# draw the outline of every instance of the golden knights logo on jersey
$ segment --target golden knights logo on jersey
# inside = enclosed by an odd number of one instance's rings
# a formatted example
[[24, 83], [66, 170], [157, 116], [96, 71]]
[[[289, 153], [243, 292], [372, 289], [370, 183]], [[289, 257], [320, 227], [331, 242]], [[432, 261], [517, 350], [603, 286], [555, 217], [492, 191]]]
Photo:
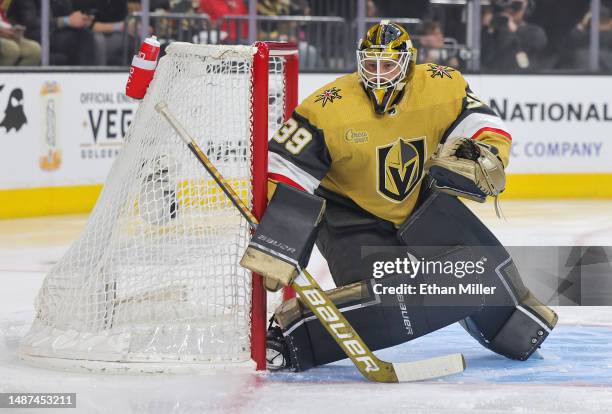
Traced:
[[422, 137], [411, 139], [405, 139], [400, 137], [394, 143], [384, 146], [377, 147], [378, 183], [377, 191], [389, 199], [396, 202], [401, 202], [409, 196], [422, 178], [424, 169], [426, 146], [425, 141], [426, 137]]

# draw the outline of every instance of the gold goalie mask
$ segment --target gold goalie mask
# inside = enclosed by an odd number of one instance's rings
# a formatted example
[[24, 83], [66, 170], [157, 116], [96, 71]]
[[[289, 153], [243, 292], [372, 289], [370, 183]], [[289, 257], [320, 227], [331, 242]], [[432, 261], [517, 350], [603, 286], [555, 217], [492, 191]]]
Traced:
[[405, 86], [412, 74], [416, 61], [416, 50], [413, 46], [407, 31], [400, 25], [384, 20], [369, 29], [364, 38], [360, 40], [357, 52], [358, 72], [364, 87], [372, 103], [376, 113], [383, 114], [400, 101]]

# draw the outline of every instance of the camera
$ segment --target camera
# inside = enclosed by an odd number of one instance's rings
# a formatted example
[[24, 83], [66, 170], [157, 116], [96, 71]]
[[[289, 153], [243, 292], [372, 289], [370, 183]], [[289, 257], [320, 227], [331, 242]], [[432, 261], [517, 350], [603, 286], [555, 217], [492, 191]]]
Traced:
[[507, 15], [502, 14], [498, 12], [499, 13], [494, 13], [493, 17], [491, 21], [491, 24], [495, 29], [499, 29], [508, 28], [509, 18]]
[[[508, 26], [508, 19], [509, 21], [508, 11], [511, 13], [518, 13], [524, 8], [524, 2], [520, 0], [493, 0], [492, 3], [493, 18], [490, 25], [497, 29], [501, 29]], [[525, 10], [525, 15], [529, 16], [535, 10], [535, 2], [532, 0], [528, 0], [526, 9]]]

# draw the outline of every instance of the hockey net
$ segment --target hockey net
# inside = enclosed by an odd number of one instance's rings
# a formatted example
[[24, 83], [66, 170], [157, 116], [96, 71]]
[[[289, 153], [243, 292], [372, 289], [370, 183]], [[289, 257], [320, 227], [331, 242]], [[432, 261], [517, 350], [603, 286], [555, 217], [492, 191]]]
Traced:
[[248, 241], [249, 229], [245, 221], [167, 123], [154, 109], [156, 102], [165, 102], [244, 201], [255, 209], [265, 203], [267, 136], [275, 132], [295, 105], [297, 74], [296, 52], [286, 45], [216, 46], [173, 43], [161, 60], [148, 93], [140, 105], [120, 153], [110, 172], [101, 195], [80, 237], [47, 275], [36, 301], [36, 317], [20, 348], [21, 358], [59, 368], [80, 368], [107, 370], [174, 371], [207, 364], [257, 363], [258, 368], [264, 368], [265, 294], [250, 273], [238, 265]]

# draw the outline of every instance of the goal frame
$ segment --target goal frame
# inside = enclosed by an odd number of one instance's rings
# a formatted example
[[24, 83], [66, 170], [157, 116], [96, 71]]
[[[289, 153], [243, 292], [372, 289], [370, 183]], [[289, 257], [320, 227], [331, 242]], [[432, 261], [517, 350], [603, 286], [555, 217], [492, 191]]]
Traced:
[[[250, 103], [249, 119], [245, 120], [249, 129], [243, 132], [248, 135], [251, 145], [250, 177], [243, 180], [246, 187], [250, 178], [251, 202], [251, 209], [256, 218], [260, 221], [267, 204], [268, 154], [268, 141], [272, 126], [284, 122], [291, 116], [298, 101], [298, 79], [299, 65], [297, 44], [286, 42], [257, 42], [249, 46], [237, 46], [249, 51], [251, 58], [251, 71], [245, 73], [244, 90], [249, 89], [245, 102]], [[243, 353], [244, 360], [229, 361], [201, 361], [177, 358], [169, 361], [153, 358], [130, 360], [121, 360], [88, 358], [83, 347], [74, 358], [43, 353], [39, 354], [30, 352], [32, 348], [31, 343], [20, 349], [19, 356], [23, 360], [37, 366], [70, 371], [81, 371], [101, 373], [175, 373], [216, 371], [220, 369], [259, 370], [266, 370], [266, 324], [268, 315], [267, 302], [267, 293], [263, 286], [263, 281], [260, 275], [252, 273], [250, 279], [246, 272], [244, 282], [251, 285], [250, 305], [247, 309], [250, 325], [242, 331], [248, 338], [250, 349]], [[270, 95], [271, 76], [275, 82], [282, 80], [283, 85], [282, 102], [278, 93], [273, 90], [274, 95]], [[290, 288], [284, 291], [284, 299], [295, 296]], [[273, 104], [273, 121], [268, 117]], [[280, 63], [277, 58], [282, 58], [282, 67], [277, 67]], [[270, 96], [276, 96], [276, 101], [271, 100]], [[70, 344], [70, 337], [63, 342]], [[47, 337], [53, 340], [55, 335]], [[38, 321], [37, 315], [33, 323]]]
[[[297, 44], [292, 42], [257, 42], [253, 45], [257, 49], [253, 60], [252, 87], [252, 135], [253, 139], [252, 190], [252, 205], [253, 213], [257, 219], [261, 220], [267, 204], [268, 146], [268, 105], [255, 105], [256, 102], [268, 102], [269, 84], [268, 67], [270, 57], [283, 57], [285, 61], [283, 74], [285, 83], [284, 100], [284, 121], [290, 118], [298, 102], [298, 79], [299, 65]], [[263, 285], [263, 281], [260, 275], [252, 273], [251, 329], [251, 358], [256, 364], [256, 370], [266, 370], [266, 344], [267, 295]], [[289, 287], [284, 293], [285, 300], [295, 295]]]

